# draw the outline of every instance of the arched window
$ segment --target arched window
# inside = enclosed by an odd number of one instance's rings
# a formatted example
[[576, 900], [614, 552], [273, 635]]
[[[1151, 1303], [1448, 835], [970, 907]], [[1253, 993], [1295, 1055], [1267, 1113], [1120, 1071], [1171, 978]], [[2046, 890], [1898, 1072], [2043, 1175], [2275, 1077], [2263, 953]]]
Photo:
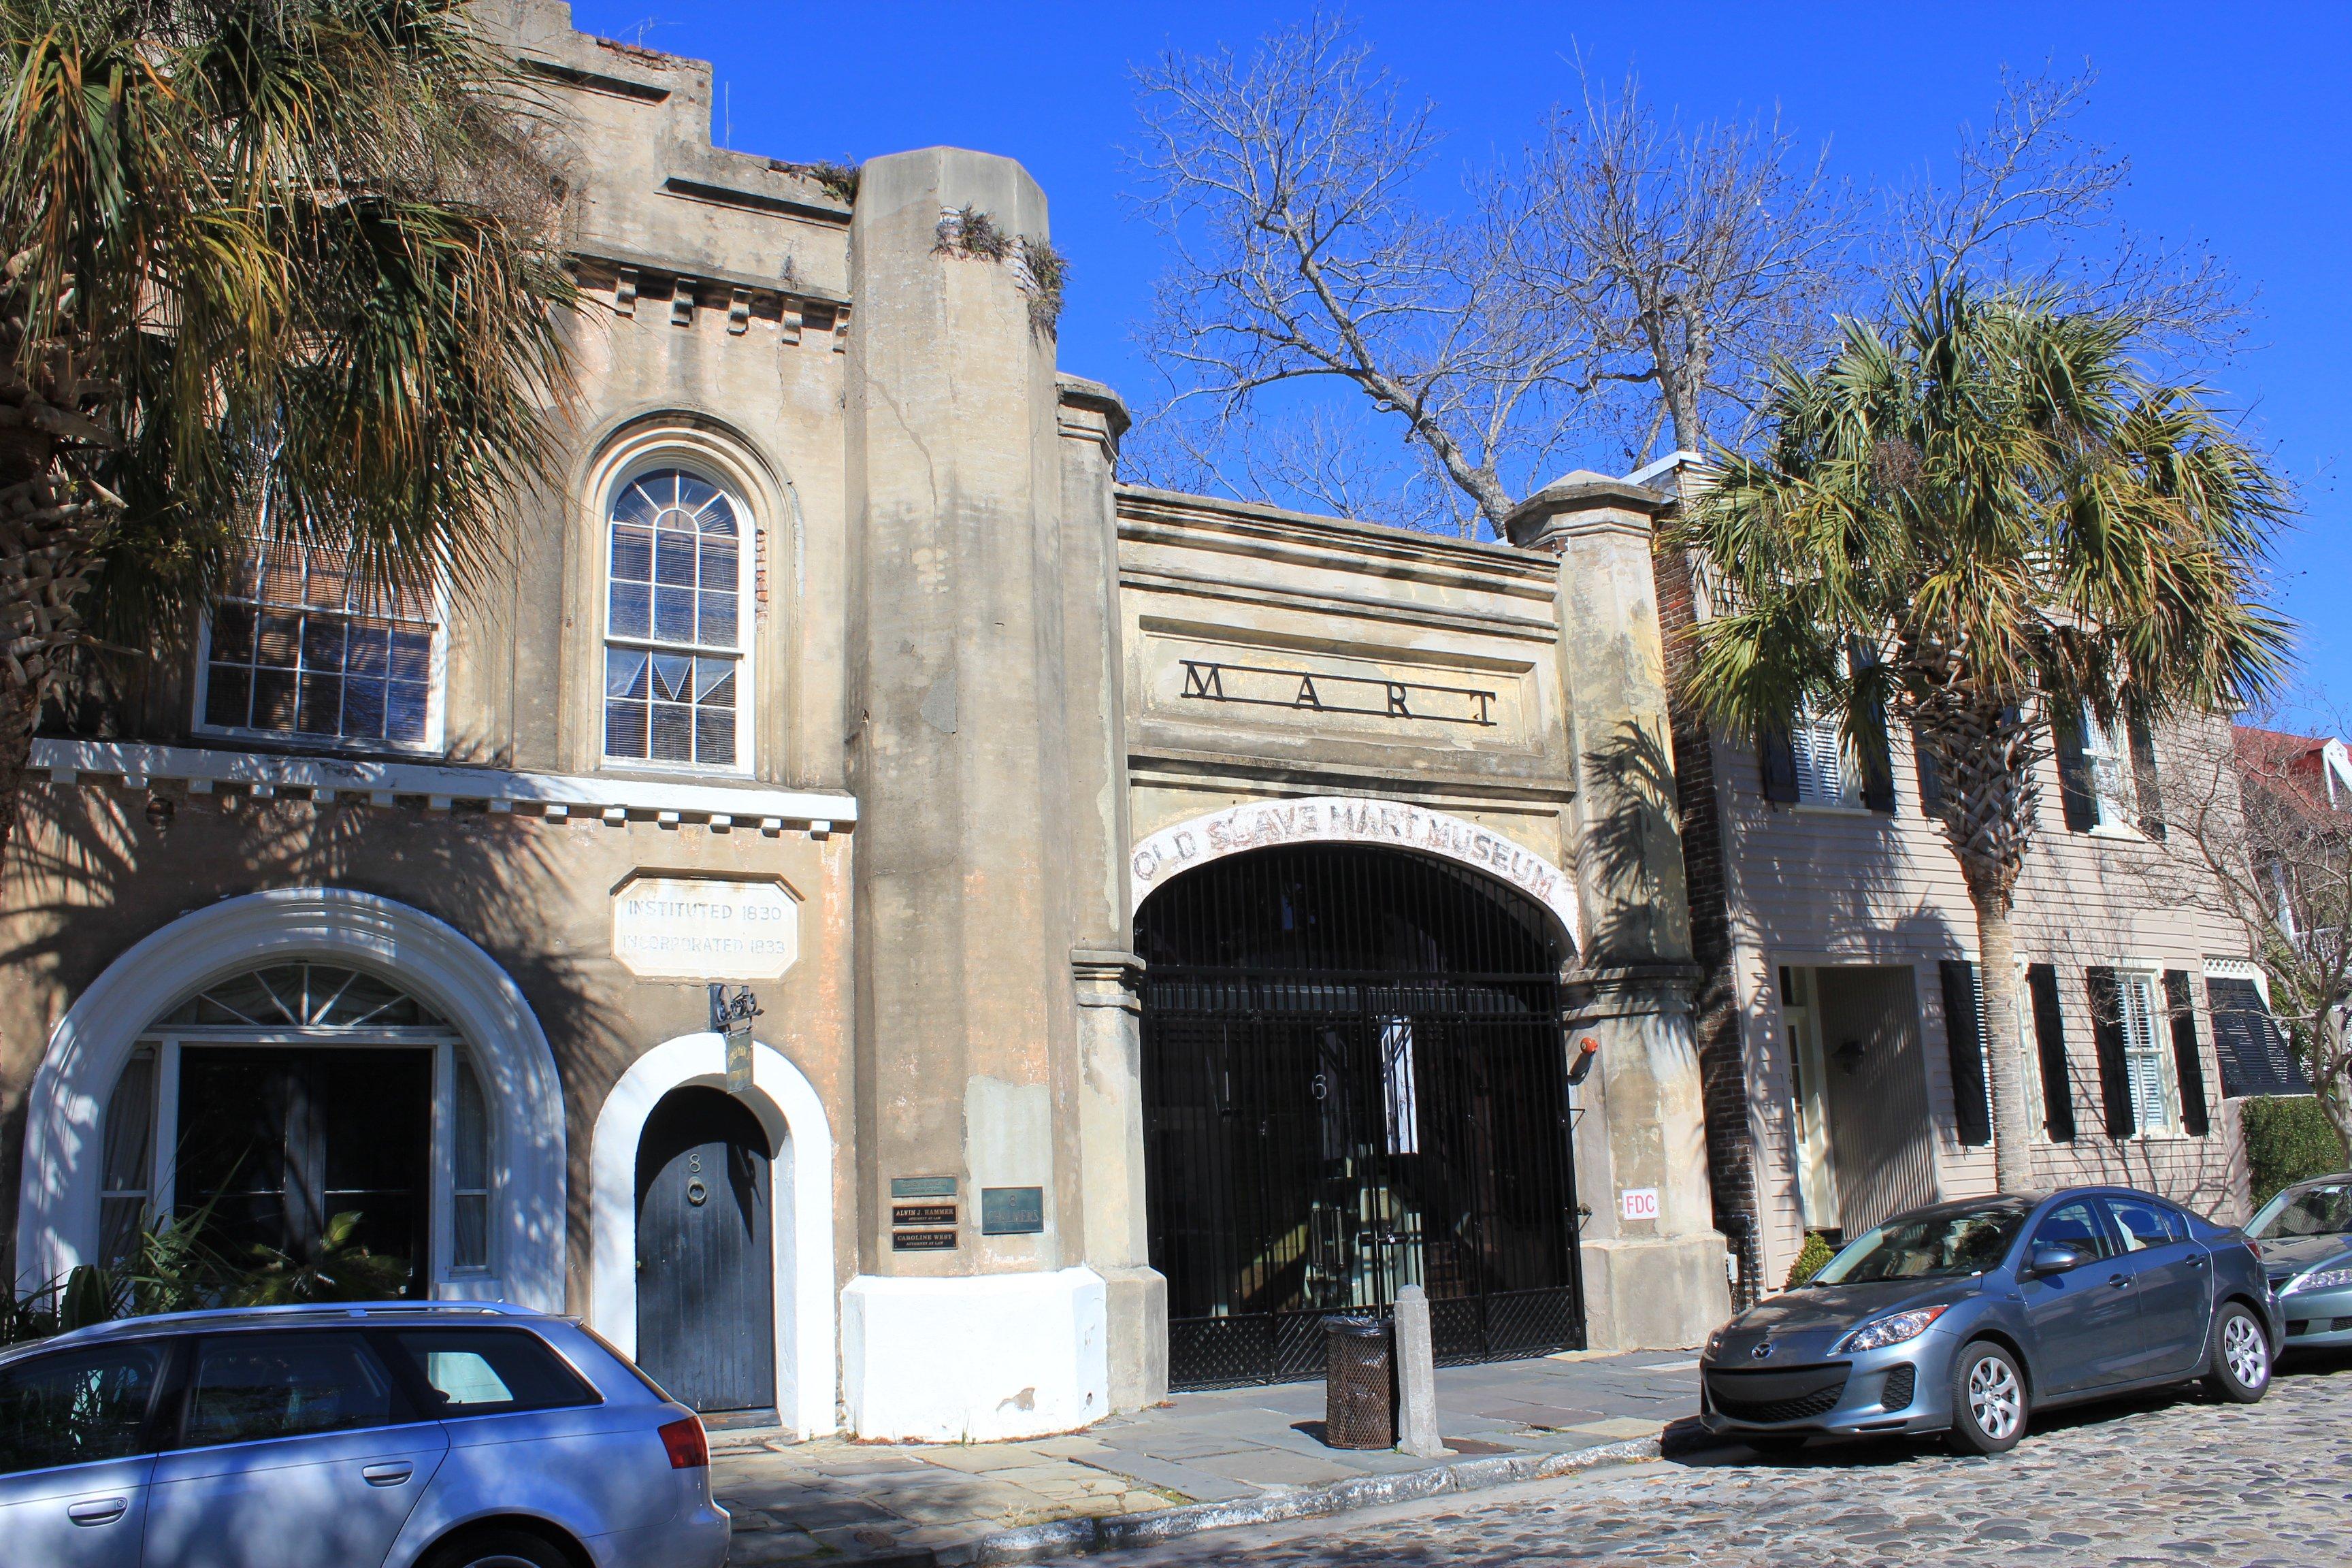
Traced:
[[746, 754], [742, 665], [747, 532], [736, 505], [712, 483], [683, 469], [661, 468], [641, 474], [621, 487], [610, 507], [604, 753], [608, 756], [733, 770]]

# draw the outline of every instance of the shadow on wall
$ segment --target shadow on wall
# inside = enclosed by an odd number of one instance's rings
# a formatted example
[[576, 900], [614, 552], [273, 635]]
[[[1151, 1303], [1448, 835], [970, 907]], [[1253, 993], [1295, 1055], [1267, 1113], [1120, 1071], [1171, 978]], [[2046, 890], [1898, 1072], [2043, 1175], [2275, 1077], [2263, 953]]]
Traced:
[[[563, 921], [604, 910], [601, 862], [567, 854], [563, 834], [610, 829], [562, 826], [501, 814], [375, 807], [362, 800], [255, 799], [240, 795], [192, 795], [174, 783], [139, 792], [104, 785], [30, 785], [8, 847], [5, 906], [0, 906], [0, 957], [12, 979], [0, 1000], [0, 1216], [16, 1214], [28, 1091], [56, 1023], [80, 993], [126, 948], [184, 914], [247, 892], [289, 887], [345, 887], [395, 900], [441, 919], [483, 948], [521, 990], [551, 1044], [563, 1083], [571, 1143], [584, 1152], [596, 1108], [581, 1086], [609, 1084], [631, 1056], [609, 990], [595, 979], [601, 931], [566, 931]], [[584, 1194], [573, 1194], [572, 1226], [584, 1236]], [[159, 994], [153, 1000], [158, 1016], [182, 999]], [[4, 1266], [13, 1278], [15, 1246], [12, 1225]]]
[[1689, 960], [1689, 937], [1675, 829], [1676, 795], [1672, 760], [1660, 737], [1631, 721], [1622, 721], [1582, 753], [1580, 783], [1585, 805], [1576, 856], [1585, 891], [1601, 897], [1586, 899], [1583, 966], [1591, 968]]

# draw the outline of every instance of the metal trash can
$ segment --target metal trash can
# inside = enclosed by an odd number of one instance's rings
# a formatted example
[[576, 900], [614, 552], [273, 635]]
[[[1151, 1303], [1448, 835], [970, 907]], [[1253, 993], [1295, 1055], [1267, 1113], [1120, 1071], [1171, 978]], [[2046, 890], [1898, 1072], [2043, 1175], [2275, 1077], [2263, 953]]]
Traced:
[[1327, 1409], [1325, 1440], [1329, 1447], [1350, 1449], [1391, 1448], [1395, 1443], [1392, 1338], [1390, 1325], [1381, 1319], [1337, 1316], [1325, 1319], [1327, 1351]]

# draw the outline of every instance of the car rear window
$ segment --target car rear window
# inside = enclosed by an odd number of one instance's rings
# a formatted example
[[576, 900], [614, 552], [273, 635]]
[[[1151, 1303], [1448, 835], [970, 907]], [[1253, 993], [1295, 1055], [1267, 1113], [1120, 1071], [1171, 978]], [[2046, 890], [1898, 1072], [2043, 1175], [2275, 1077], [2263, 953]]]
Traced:
[[426, 1385], [430, 1405], [442, 1416], [488, 1415], [599, 1404], [600, 1395], [550, 1347], [529, 1331], [510, 1329], [430, 1328], [395, 1331], [391, 1337]]

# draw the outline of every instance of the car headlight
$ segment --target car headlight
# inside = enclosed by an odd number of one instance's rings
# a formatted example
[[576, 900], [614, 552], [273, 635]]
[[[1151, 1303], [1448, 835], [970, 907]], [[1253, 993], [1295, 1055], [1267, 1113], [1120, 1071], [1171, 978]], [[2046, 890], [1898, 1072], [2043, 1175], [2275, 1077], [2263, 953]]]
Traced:
[[1728, 1325], [1715, 1330], [1707, 1339], [1703, 1354], [1705, 1358], [1711, 1361], [1716, 1358], [1720, 1349]]
[[1866, 1323], [1849, 1333], [1833, 1348], [1832, 1353], [1864, 1352], [1907, 1342], [1922, 1334], [1948, 1309], [1941, 1305], [1900, 1312]]
[[2352, 1268], [2337, 1268], [2311, 1272], [2291, 1281], [2284, 1289], [2292, 1291], [2333, 1289], [2352, 1286]]

